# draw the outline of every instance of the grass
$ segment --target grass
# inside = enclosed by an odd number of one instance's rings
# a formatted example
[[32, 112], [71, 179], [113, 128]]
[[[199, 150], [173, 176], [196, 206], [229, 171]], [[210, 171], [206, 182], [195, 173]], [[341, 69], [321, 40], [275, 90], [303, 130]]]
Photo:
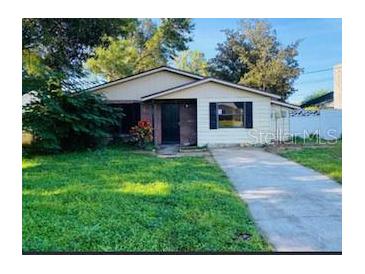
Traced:
[[342, 142], [340, 141], [335, 144], [318, 145], [309, 147], [303, 146], [300, 149], [296, 148], [294, 150], [288, 149], [280, 152], [280, 155], [290, 159], [320, 172], [332, 178], [338, 182], [342, 184]]
[[162, 159], [119, 148], [110, 148], [100, 151], [76, 153], [53, 156], [39, 156], [23, 159], [23, 252], [99, 252], [103, 251], [136, 252], [210, 252], [237, 251], [268, 251], [272, 249], [258, 232], [248, 212], [246, 205], [240, 200], [222, 171], [215, 165], [201, 158], [186, 157], [170, 159]]

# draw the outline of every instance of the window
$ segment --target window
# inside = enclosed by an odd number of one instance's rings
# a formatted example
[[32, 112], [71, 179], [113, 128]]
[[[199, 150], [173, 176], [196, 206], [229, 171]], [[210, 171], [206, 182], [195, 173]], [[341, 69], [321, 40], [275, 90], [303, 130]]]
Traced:
[[218, 128], [240, 128], [244, 127], [244, 121], [243, 108], [242, 103], [235, 103], [231, 102], [233, 103], [217, 103]]
[[209, 129], [228, 128], [253, 128], [252, 102], [220, 102], [222, 103], [211, 102], [209, 105]]
[[282, 110], [281, 112], [281, 116], [282, 118], [286, 118], [288, 113], [286, 110]]
[[121, 119], [119, 124], [116, 126], [115, 131], [114, 129], [116, 135], [125, 134], [129, 134], [131, 127], [137, 125], [137, 124], [140, 119], [140, 104], [138, 103], [131, 103], [127, 104], [121, 104], [115, 105], [113, 106], [122, 108], [122, 111], [124, 115]]
[[271, 118], [279, 119], [283, 118], [287, 118], [288, 116], [288, 111], [284, 110], [282, 110], [274, 109], [273, 111], [272, 109]]

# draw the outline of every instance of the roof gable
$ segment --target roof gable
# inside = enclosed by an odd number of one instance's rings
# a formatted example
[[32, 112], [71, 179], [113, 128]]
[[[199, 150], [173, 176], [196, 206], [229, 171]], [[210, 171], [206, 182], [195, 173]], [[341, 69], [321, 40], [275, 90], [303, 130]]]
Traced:
[[[133, 75], [90, 88], [87, 91], [100, 91], [111, 96], [110, 100], [127, 99], [140, 100], [144, 101], [187, 89], [189, 88], [208, 83], [214, 83], [244, 91], [272, 98], [272, 99], [280, 99], [280, 96], [261, 90], [225, 81], [210, 77], [209, 78], [199, 75], [167, 66], [163, 66], [156, 68]], [[135, 94], [130, 99], [129, 92], [123, 89], [130, 89], [131, 83], [135, 80], [147, 78], [151, 79], [156, 77], [156, 82], [161, 82], [165, 83], [167, 81], [162, 81], [156, 75], [163, 72], [166, 72], [174, 74], [185, 79], [186, 80], [179, 80], [174, 83], [166, 83], [166, 85], [162, 84], [156, 86], [148, 83], [144, 88], [144, 92], [139, 92], [133, 88]], [[118, 86], [123, 83], [127, 83], [126, 85]], [[286, 104], [283, 101], [279, 103]], [[291, 105], [293, 107], [297, 107], [299, 106]], [[276, 100], [272, 103], [276, 103]], [[122, 98], [115, 98], [120, 97]]]
[[105, 83], [106, 84], [97, 85], [86, 90], [89, 91], [95, 91], [100, 90], [105, 88], [123, 83], [129, 81], [147, 76], [160, 72], [165, 71], [192, 78], [194, 80], [200, 80], [204, 78], [203, 76], [198, 75], [184, 71], [170, 67], [166, 66], [161, 66], [163, 67], [160, 67], [149, 70], [136, 74], [119, 79]]
[[256, 89], [243, 86], [220, 80], [213, 78], [205, 78], [198, 81], [195, 81], [190, 83], [186, 83], [182, 85], [157, 92], [146, 95], [142, 97], [142, 101], [144, 101], [159, 97], [165, 95], [184, 90], [189, 88], [208, 83], [212, 82], [218, 84], [234, 88], [248, 92], [250, 92], [264, 96], [265, 96], [278, 99], [281, 97], [280, 96], [270, 93]]
[[114, 85], [104, 86], [93, 92], [102, 93], [108, 101], [140, 101], [142, 97], [147, 95], [178, 86], [196, 81], [196, 79], [192, 79], [191, 77], [175, 73], [168, 70], [159, 70], [159, 71], [140, 77], [134, 78], [134, 79], [115, 84]]

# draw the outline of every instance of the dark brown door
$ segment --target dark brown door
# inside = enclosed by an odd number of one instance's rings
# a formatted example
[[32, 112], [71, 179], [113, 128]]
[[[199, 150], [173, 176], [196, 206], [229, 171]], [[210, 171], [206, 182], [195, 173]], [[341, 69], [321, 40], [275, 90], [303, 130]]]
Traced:
[[164, 144], [168, 144], [179, 143], [180, 141], [179, 115], [179, 105], [175, 103], [165, 103], [161, 105], [161, 117], [162, 139], [162, 143]]

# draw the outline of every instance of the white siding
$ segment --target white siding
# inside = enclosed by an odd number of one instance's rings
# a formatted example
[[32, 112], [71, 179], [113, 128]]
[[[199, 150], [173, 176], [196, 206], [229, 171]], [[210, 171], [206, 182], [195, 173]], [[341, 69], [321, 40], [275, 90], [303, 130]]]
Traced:
[[122, 83], [107, 87], [103, 89], [96, 91], [103, 93], [106, 97], [106, 99], [111, 101], [116, 100], [141, 100], [141, 96], [142, 97], [146, 95], [164, 90], [184, 84], [190, 82], [196, 81], [196, 79], [170, 72], [166, 71], [162, 71], [138, 78]]
[[[272, 138], [271, 121], [271, 98], [249, 92], [244, 91], [214, 83], [207, 83], [178, 92], [159, 97], [156, 99], [197, 99], [197, 126], [198, 146], [206, 145], [241, 144], [251, 144], [266, 143], [270, 142]], [[209, 129], [209, 103], [214, 102], [240, 102], [249, 101], [253, 102], [253, 129], [241, 128], [227, 128]]]
[[273, 104], [272, 105], [271, 124], [273, 139], [274, 139], [278, 141], [285, 141], [289, 139], [290, 139], [290, 118], [289, 113], [290, 109], [286, 107]]

